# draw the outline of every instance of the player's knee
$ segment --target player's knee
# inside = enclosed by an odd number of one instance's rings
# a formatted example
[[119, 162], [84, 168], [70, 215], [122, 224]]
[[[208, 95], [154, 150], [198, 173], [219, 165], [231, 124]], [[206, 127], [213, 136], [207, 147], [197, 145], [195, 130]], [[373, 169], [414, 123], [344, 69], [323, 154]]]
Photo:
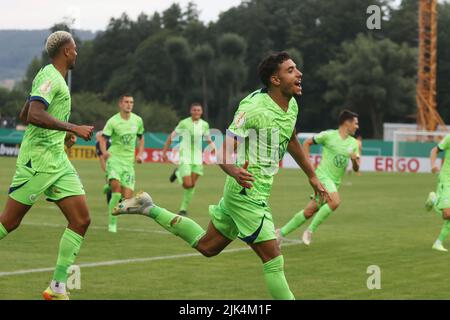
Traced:
[[209, 246], [202, 244], [200, 241], [196, 248], [202, 255], [208, 258], [216, 256], [219, 254], [221, 250], [218, 250], [214, 248], [208, 247]]
[[91, 221], [90, 217], [82, 217], [84, 218], [79, 218], [75, 221], [72, 222], [72, 224], [76, 226], [79, 229], [87, 230], [91, 222]]
[[203, 253], [201, 254], [204, 256], [208, 258], [216, 256], [220, 253], [220, 251], [212, 249], [205, 249], [199, 252]]
[[183, 183], [183, 188], [186, 189], [190, 189], [194, 187], [194, 184], [192, 183]]
[[329, 204], [328, 204], [331, 210], [335, 211], [340, 205], [340, 200], [333, 200], [332, 202], [331, 200]]
[[3, 227], [7, 230], [8, 233], [10, 233], [17, 229], [20, 226], [21, 220], [9, 220], [11, 221], [6, 221], [2, 223]]
[[315, 212], [312, 210], [305, 210], [304, 213], [303, 213], [306, 219], [310, 219], [314, 214]]

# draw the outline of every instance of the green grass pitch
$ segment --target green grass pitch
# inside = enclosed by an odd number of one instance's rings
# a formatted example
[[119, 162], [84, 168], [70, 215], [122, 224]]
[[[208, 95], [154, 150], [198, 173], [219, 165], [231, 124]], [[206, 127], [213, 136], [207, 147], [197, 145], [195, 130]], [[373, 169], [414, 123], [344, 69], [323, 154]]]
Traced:
[[[362, 177], [346, 176], [340, 190], [342, 205], [318, 230], [310, 247], [293, 243], [281, 249], [285, 259], [285, 273], [291, 288], [297, 299], [449, 299], [450, 254], [432, 251], [431, 247], [440, 230], [443, 221], [434, 214], [425, 212], [423, 204], [428, 192], [435, 187], [436, 177], [430, 174], [401, 174], [363, 173]], [[102, 189], [104, 179], [97, 162], [76, 160], [75, 165], [85, 186], [92, 218], [92, 223], [76, 263], [81, 265], [81, 290], [72, 290], [70, 299], [271, 299], [264, 284], [261, 261], [239, 239], [229, 246], [230, 251], [210, 259], [191, 254], [196, 252], [181, 240], [167, 233], [149, 218], [138, 216], [119, 217], [119, 231], [116, 235], [107, 232], [107, 208]], [[0, 273], [54, 267], [59, 241], [66, 223], [56, 206], [41, 198], [25, 218], [21, 227], [0, 242]], [[280, 226], [307, 203], [311, 190], [304, 175], [298, 170], [281, 170], [276, 178], [270, 201], [276, 225]], [[183, 191], [176, 183], [172, 184], [167, 180], [174, 166], [158, 164], [145, 164], [136, 167], [137, 189], [148, 190], [158, 205], [177, 212]], [[209, 218], [207, 205], [217, 203], [221, 196], [225, 175], [217, 166], [208, 166], [199, 183], [189, 211], [191, 217], [206, 228]], [[40, 299], [51, 278], [52, 271], [0, 276], [0, 299]], [[3, 209], [7, 196], [6, 192], [15, 169], [15, 159], [0, 158], [0, 184], [4, 190], [0, 202]], [[367, 267], [376, 264], [381, 268], [381, 290], [367, 289]], [[297, 240], [304, 228], [289, 237]], [[107, 261], [116, 261], [109, 265], [96, 265]], [[82, 265], [93, 263], [89, 268]]]

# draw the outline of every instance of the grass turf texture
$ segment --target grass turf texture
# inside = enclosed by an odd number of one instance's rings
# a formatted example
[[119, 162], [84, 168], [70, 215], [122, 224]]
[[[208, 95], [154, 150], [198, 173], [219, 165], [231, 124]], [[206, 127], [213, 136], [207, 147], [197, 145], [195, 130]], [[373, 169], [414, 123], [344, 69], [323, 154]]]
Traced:
[[[299, 244], [283, 247], [286, 277], [297, 299], [447, 299], [450, 291], [449, 270], [450, 255], [430, 250], [441, 228], [442, 220], [423, 209], [423, 203], [429, 191], [435, 188], [436, 176], [429, 174], [401, 174], [363, 173], [362, 177], [346, 176], [341, 187], [342, 206], [315, 233], [310, 247]], [[72, 290], [70, 299], [271, 299], [264, 284], [261, 262], [252, 251], [225, 252], [211, 259], [195, 256], [93, 267], [81, 267], [81, 290]], [[150, 219], [139, 216], [119, 216], [119, 231], [116, 235], [107, 232], [107, 206], [102, 190], [104, 178], [96, 161], [74, 161], [85, 187], [92, 218], [92, 223], [76, 263], [80, 264], [140, 258], [163, 257], [195, 253], [186, 243], [166, 232]], [[47, 202], [42, 197], [26, 216], [21, 227], [0, 242], [0, 272], [54, 267], [58, 246], [66, 221], [55, 205]], [[276, 225], [280, 226], [307, 203], [311, 190], [304, 175], [298, 170], [280, 170], [275, 182], [270, 201]], [[136, 165], [137, 190], [147, 190], [159, 205], [177, 213], [182, 196], [182, 189], [176, 184], [169, 183], [168, 178], [175, 166], [158, 164]], [[206, 228], [209, 220], [208, 205], [217, 203], [221, 196], [225, 175], [217, 166], [207, 166], [203, 177], [199, 181], [194, 198], [189, 209], [189, 216]], [[50, 281], [52, 271], [18, 275], [0, 276], [0, 299], [38, 299]], [[15, 158], [0, 158], [0, 184], [4, 191], [0, 204], [3, 209], [6, 199], [6, 192], [15, 169]], [[378, 265], [381, 269], [381, 290], [368, 290], [366, 284], [368, 276], [366, 272], [369, 265]], [[247, 248], [239, 239], [227, 248]], [[293, 239], [298, 239], [306, 225], [289, 236]]]

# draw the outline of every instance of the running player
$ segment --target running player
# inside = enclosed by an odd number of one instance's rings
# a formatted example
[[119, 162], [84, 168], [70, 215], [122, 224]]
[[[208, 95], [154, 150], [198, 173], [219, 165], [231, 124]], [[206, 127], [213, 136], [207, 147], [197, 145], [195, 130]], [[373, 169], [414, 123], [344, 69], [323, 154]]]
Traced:
[[187, 210], [195, 191], [195, 187], [199, 177], [204, 175], [203, 174], [202, 140], [204, 136], [214, 151], [214, 144], [211, 139], [209, 133], [209, 125], [205, 120], [201, 119], [203, 112], [202, 104], [197, 103], [193, 103], [190, 108], [191, 116], [180, 121], [174, 131], [168, 137], [163, 149], [163, 161], [168, 162], [167, 151], [177, 134], [181, 139], [179, 150], [180, 158], [179, 165], [171, 175], [170, 179], [171, 183], [177, 179], [184, 189], [184, 195], [178, 215], [187, 215]]
[[[101, 168], [104, 173], [106, 172], [106, 160], [104, 157], [100, 147], [100, 139], [101, 141], [103, 135], [103, 131], [99, 130], [96, 134], [96, 153], [99, 159], [100, 164]], [[112, 195], [111, 188], [108, 182], [104, 185], [103, 190], [103, 192], [106, 194], [107, 204], [109, 204]], [[106, 139], [106, 150], [108, 150], [111, 145], [111, 139]]]
[[[450, 133], [436, 146], [431, 150], [430, 157], [431, 167], [433, 173], [439, 173], [436, 192], [432, 192], [431, 191], [425, 204], [426, 209], [430, 211], [434, 208], [437, 213], [444, 219], [444, 223], [438, 238], [433, 245], [432, 249], [445, 252], [449, 251], [443, 246], [443, 242], [447, 237], [450, 232], [450, 161], [446, 160], [450, 158]], [[445, 152], [445, 160], [439, 172], [439, 168], [436, 164], [438, 154], [443, 151]]]
[[302, 240], [305, 245], [311, 244], [312, 235], [317, 229], [328, 217], [333, 212], [340, 206], [340, 199], [338, 190], [350, 159], [354, 171], [358, 173], [360, 162], [360, 151], [358, 142], [353, 136], [359, 127], [358, 120], [358, 115], [348, 110], [343, 110], [339, 116], [339, 129], [324, 131], [312, 138], [305, 140], [304, 145], [305, 153], [309, 156], [310, 145], [319, 144], [323, 146], [322, 159], [316, 171], [316, 175], [330, 194], [329, 200], [325, 203], [320, 202], [319, 199], [312, 198], [306, 207], [295, 215], [287, 224], [280, 229], [277, 229], [277, 235], [278, 243], [281, 244], [283, 238], [301, 226], [316, 213], [316, 215], [308, 228], [303, 234]]
[[[132, 197], [135, 185], [135, 171], [134, 167], [135, 161], [139, 164], [143, 162], [144, 144], [144, 127], [142, 118], [132, 112], [134, 104], [134, 100], [132, 96], [128, 94], [123, 94], [119, 100], [119, 112], [108, 120], [103, 131], [103, 135], [100, 139], [100, 148], [106, 163], [106, 176], [111, 188], [112, 194], [109, 203], [109, 221], [108, 230], [113, 233], [117, 233], [117, 217], [112, 215], [112, 209], [118, 204], [122, 197], [128, 199]], [[136, 141], [139, 140], [138, 153], [135, 158]], [[111, 146], [107, 151], [107, 140], [111, 138]]]
[[[227, 175], [223, 196], [218, 205], [213, 205], [209, 208], [211, 219], [207, 231], [191, 219], [177, 215], [155, 205], [147, 193], [138, 193], [135, 198], [121, 202], [115, 210], [115, 214], [140, 214], [150, 217], [168, 231], [178, 236], [208, 258], [218, 254], [238, 237], [249, 245], [262, 260], [265, 282], [273, 299], [294, 299], [284, 274], [284, 261], [277, 243], [272, 215], [268, 200], [270, 194], [274, 176], [277, 173], [279, 162], [288, 150], [309, 178], [309, 182], [320, 196], [326, 198], [328, 194], [319, 181], [309, 160], [305, 155], [296, 137], [295, 127], [298, 111], [298, 106], [295, 97], [301, 94], [302, 90], [301, 84], [302, 74], [286, 52], [271, 54], [259, 65], [259, 75], [266, 88], [255, 91], [242, 100], [231, 124], [221, 151], [217, 153], [219, 165]], [[231, 160], [237, 147], [238, 166]]]
[[24, 107], [21, 112], [21, 118], [28, 126], [24, 135], [16, 165], [16, 171], [9, 189], [9, 196], [4, 210], [0, 216], [0, 239], [5, 237], [19, 226], [24, 216], [42, 194], [59, 207], [68, 221], [68, 226], [61, 238], [56, 266], [50, 286], [43, 292], [43, 297], [47, 300], [68, 300], [68, 295], [66, 291], [66, 283], [68, 276], [68, 269], [74, 262], [79, 251], [90, 222], [89, 213], [84, 190], [76, 171], [68, 159], [64, 149], [65, 139], [68, 146], [73, 142], [73, 137], [65, 132], [73, 133], [87, 141], [91, 139], [93, 132], [93, 127], [75, 125], [68, 122], [71, 108], [71, 96], [65, 80], [68, 70], [74, 68], [77, 54], [75, 41], [70, 33], [63, 31], [58, 31], [51, 34], [46, 41], [46, 50], [52, 62], [40, 70], [34, 79], [28, 103]]

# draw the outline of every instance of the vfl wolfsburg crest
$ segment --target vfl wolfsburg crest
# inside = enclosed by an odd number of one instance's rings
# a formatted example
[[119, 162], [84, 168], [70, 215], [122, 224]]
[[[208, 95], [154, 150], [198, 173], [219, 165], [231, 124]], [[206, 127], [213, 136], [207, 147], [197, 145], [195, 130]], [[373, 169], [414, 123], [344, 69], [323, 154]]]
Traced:
[[127, 134], [126, 135], [122, 135], [121, 138], [122, 142], [124, 145], [128, 145], [131, 144], [133, 137], [133, 135]]
[[340, 155], [336, 155], [333, 160], [334, 165], [339, 168], [345, 168], [347, 165], [347, 157], [343, 155], [339, 154]]

